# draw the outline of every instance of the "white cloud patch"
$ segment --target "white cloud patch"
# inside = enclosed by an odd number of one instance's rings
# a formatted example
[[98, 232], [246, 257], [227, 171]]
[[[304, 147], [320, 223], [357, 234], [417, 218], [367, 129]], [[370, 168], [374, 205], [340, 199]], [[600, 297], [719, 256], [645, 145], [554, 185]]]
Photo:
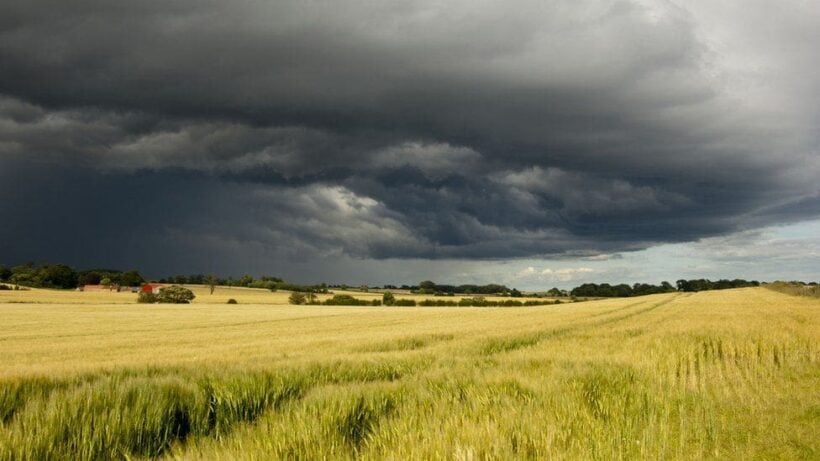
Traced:
[[588, 267], [583, 267], [547, 268], [537, 269], [533, 266], [529, 266], [516, 273], [514, 278], [516, 281], [529, 284], [540, 282], [567, 282], [585, 278], [598, 271]]
[[624, 256], [618, 253], [612, 254], [598, 254], [585, 257], [582, 259], [589, 261], [605, 261], [621, 259]]
[[427, 144], [419, 142], [408, 142], [377, 151], [371, 155], [370, 165], [379, 168], [394, 168], [404, 166], [416, 167], [429, 176], [435, 178], [458, 171], [462, 171], [473, 168], [477, 162], [481, 161], [481, 156], [475, 151], [469, 148], [453, 146], [447, 143], [435, 143]]
[[358, 195], [341, 186], [311, 185], [303, 188], [295, 189], [288, 188], [258, 189], [252, 202], [254, 207], [265, 211], [258, 224], [263, 232], [269, 234], [270, 243], [289, 241], [313, 248], [315, 254], [323, 256], [346, 254], [359, 257], [393, 251], [411, 253], [425, 251], [429, 244], [418, 237], [398, 219], [398, 215], [387, 209], [383, 204], [372, 198]]

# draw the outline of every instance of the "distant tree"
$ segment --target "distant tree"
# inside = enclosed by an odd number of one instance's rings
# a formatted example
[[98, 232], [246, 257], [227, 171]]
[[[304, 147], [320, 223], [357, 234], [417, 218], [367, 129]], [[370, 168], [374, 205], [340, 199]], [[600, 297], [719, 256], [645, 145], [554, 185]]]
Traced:
[[14, 284], [16, 290], [21, 285], [25, 286], [28, 285], [35, 285], [33, 276], [31, 273], [23, 272], [15, 272], [9, 277], [9, 281]]
[[145, 283], [145, 279], [140, 275], [138, 271], [134, 270], [130, 270], [120, 274], [119, 279], [119, 285], [127, 287], [137, 287]]
[[82, 273], [78, 276], [78, 286], [93, 285], [99, 285], [102, 277], [98, 272], [94, 271], [90, 271]]
[[212, 274], [211, 274], [207, 276], [206, 281], [209, 287], [210, 294], [213, 295], [214, 291], [215, 291], [216, 281], [216, 277]]
[[161, 288], [157, 297], [157, 301], [163, 303], [186, 304], [193, 300], [195, 297], [194, 293], [189, 289], [175, 285], [172, 286]]
[[436, 290], [436, 285], [433, 281], [426, 280], [419, 283], [419, 291], [423, 293], [427, 293], [431, 294], [435, 292]]
[[35, 276], [36, 271], [33, 262], [29, 262], [29, 263], [12, 267], [12, 275], [8, 278], [16, 285], [36, 285], [38, 281]]
[[523, 295], [520, 291], [514, 288], [508, 294], [512, 297], [522, 297]]
[[549, 296], [556, 297], [560, 297], [565, 295], [565, 293], [561, 290], [556, 287], [550, 289], [547, 293]]
[[254, 281], [252, 276], [248, 275], [244, 275], [237, 282], [239, 286], [246, 287], [250, 286], [253, 282]]
[[10, 269], [5, 266], [0, 266], [0, 281], [7, 281], [11, 277], [12, 273], [11, 269]]
[[612, 292], [613, 292], [612, 296], [619, 297], [628, 297], [633, 295], [632, 287], [626, 284], [619, 284], [612, 287]]
[[305, 294], [300, 292], [293, 292], [289, 297], [289, 302], [290, 304], [299, 305], [305, 304], [307, 300], [307, 298]]
[[311, 292], [307, 292], [309, 293], [305, 293], [306, 304], [314, 305], [319, 303], [318, 297], [315, 293]]
[[750, 281], [739, 279], [730, 280], [724, 279], [716, 281], [712, 281], [707, 279], [694, 279], [690, 280], [678, 280], [676, 283], [678, 291], [693, 292], [708, 290], [715, 290], [746, 287], [759, 286], [759, 282], [754, 280]]
[[395, 304], [396, 299], [392, 292], [386, 291], [383, 295], [382, 299], [382, 303], [386, 306], [391, 306]]
[[106, 277], [100, 280], [100, 285], [104, 286], [110, 289], [112, 285], [112, 282], [110, 278]]
[[62, 288], [67, 289], [76, 287], [78, 282], [78, 275], [76, 271], [70, 267], [64, 264], [55, 264], [51, 265], [44, 265], [35, 271], [36, 277], [39, 286], [54, 288]]

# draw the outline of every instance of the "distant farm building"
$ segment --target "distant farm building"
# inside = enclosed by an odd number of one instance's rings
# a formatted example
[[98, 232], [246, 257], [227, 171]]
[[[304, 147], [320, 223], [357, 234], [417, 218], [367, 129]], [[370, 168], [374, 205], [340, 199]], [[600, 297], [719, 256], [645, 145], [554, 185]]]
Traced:
[[94, 292], [111, 291], [115, 288], [113, 286], [103, 285], [84, 285], [81, 290], [81, 291], [86, 292]]
[[113, 291], [118, 292], [138, 292], [140, 287], [136, 287], [120, 286], [115, 284], [109, 285], [92, 285], [88, 284], [83, 286], [78, 290], [85, 292], [100, 292], [107, 291], [109, 292]]
[[159, 294], [161, 288], [162, 288], [166, 285], [153, 283], [148, 283], [143, 285], [142, 286], [140, 290], [140, 291], [146, 293]]

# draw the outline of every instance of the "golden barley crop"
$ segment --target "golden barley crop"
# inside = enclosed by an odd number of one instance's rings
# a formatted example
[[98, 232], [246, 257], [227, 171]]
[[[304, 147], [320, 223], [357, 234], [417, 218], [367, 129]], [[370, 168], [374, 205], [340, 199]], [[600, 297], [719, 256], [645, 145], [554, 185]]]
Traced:
[[[133, 305], [135, 294], [43, 291], [0, 292], [0, 459], [106, 459], [111, 458], [256, 459], [819, 459], [820, 449], [820, 301], [759, 288], [601, 300], [549, 306], [506, 308], [431, 308], [284, 306], [288, 293], [218, 287], [214, 295], [198, 286], [195, 305]], [[241, 304], [223, 304], [232, 297]]]

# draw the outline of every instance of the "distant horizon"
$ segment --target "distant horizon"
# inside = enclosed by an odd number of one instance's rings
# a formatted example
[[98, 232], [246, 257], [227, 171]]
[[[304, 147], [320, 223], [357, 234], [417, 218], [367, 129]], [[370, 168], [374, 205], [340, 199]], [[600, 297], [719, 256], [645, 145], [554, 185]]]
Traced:
[[[207, 280], [193, 282], [189, 280], [180, 282], [172, 279], [178, 278], [205, 277], [212, 276], [216, 278], [218, 286], [236, 286], [219, 283], [229, 281], [238, 282], [244, 277], [251, 277], [256, 281], [273, 278], [278, 279], [285, 283], [305, 285], [322, 285], [331, 288], [344, 286], [354, 290], [364, 286], [374, 289], [409, 289], [418, 288], [423, 281], [431, 281], [441, 287], [481, 286], [496, 285], [504, 286], [509, 289], [520, 289], [525, 292], [545, 292], [553, 289], [568, 290], [589, 284], [600, 285], [604, 284], [613, 286], [622, 285], [634, 286], [640, 284], [659, 286], [666, 282], [674, 286], [680, 281], [705, 280], [713, 282], [724, 281], [744, 281], [763, 284], [778, 282], [800, 282], [810, 284], [817, 284], [818, 280], [786, 279], [770, 279], [766, 280], [738, 277], [730, 277], [712, 278], [706, 277], [672, 278], [658, 281], [642, 280], [633, 281], [613, 280], [595, 282], [585, 281], [569, 284], [557, 284], [532, 288], [525, 288], [500, 282], [470, 283], [451, 283], [445, 280], [428, 279], [411, 282], [388, 282], [380, 284], [370, 284], [358, 282], [342, 282], [331, 280], [304, 282], [289, 279], [278, 274], [250, 274], [232, 275], [216, 273], [206, 273], [194, 272], [160, 276], [156, 276], [142, 272], [139, 268], [132, 267], [126, 268], [100, 267], [78, 267], [60, 262], [50, 261], [31, 261], [21, 264], [11, 265], [0, 262], [0, 268], [11, 268], [33, 264], [35, 268], [47, 265], [67, 265], [80, 274], [92, 272], [115, 272], [122, 273], [135, 271], [143, 277], [146, 283], [152, 283], [208, 285]], [[77, 286], [84, 286], [82, 280]]]
[[[804, 223], [772, 227], [757, 231], [687, 243], [665, 245], [642, 251], [560, 260], [538, 259], [488, 260], [477, 266], [475, 261], [433, 261], [421, 259], [389, 261], [366, 261], [342, 258], [321, 272], [310, 275], [304, 268], [314, 268], [298, 261], [273, 262], [269, 271], [258, 261], [233, 270], [219, 271], [217, 260], [207, 262], [206, 267], [193, 260], [191, 270], [178, 266], [170, 270], [153, 270], [150, 257], [136, 264], [114, 258], [110, 263], [90, 263], [77, 264], [72, 261], [53, 258], [37, 258], [34, 262], [64, 263], [77, 268], [126, 270], [137, 269], [144, 275], [156, 279], [177, 275], [208, 274], [237, 277], [248, 274], [257, 277], [264, 275], [280, 277], [293, 283], [312, 284], [333, 281], [341, 284], [379, 286], [396, 283], [398, 279], [409, 285], [426, 279], [454, 285], [500, 283], [531, 291], [555, 287], [567, 289], [586, 283], [658, 283], [683, 279], [739, 279], [766, 281], [787, 280], [818, 281], [820, 273], [820, 219]], [[27, 263], [31, 258], [17, 261], [0, 261], [0, 265], [10, 266]], [[111, 255], [92, 255], [94, 259]], [[406, 274], [392, 278], [394, 272]]]

